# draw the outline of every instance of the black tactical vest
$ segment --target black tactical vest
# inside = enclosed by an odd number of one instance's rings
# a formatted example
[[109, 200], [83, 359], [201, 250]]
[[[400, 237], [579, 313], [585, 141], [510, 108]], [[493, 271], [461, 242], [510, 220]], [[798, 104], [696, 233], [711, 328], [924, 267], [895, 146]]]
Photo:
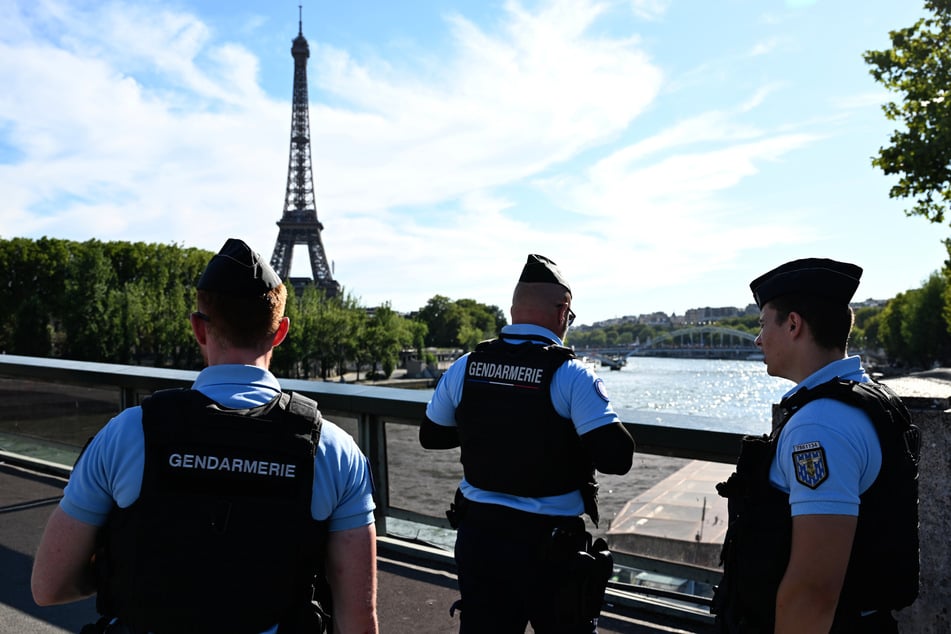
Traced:
[[787, 495], [769, 484], [769, 468], [775, 454], [779, 433], [790, 417], [808, 402], [821, 398], [832, 398], [862, 409], [870, 417], [882, 448], [882, 467], [874, 483], [860, 496], [860, 510], [852, 551], [832, 631], [849, 632], [860, 612], [900, 609], [911, 604], [918, 595], [919, 581], [918, 503], [917, 486], [920, 434], [899, 398], [884, 385], [835, 379], [812, 389], [804, 388], [780, 403], [783, 413], [780, 424], [770, 436], [744, 438], [735, 474], [716, 487], [721, 496], [728, 498], [730, 524], [720, 558], [725, 570], [712, 605], [722, 632], [753, 633], [774, 631], [776, 593], [789, 559], [792, 526]]
[[315, 449], [320, 435], [320, 415], [315, 402], [299, 395], [285, 393], [262, 406], [246, 410], [225, 410], [195, 390], [164, 390], [142, 401], [142, 422], [145, 439], [145, 465], [140, 496], [128, 509], [115, 508], [103, 531], [104, 542], [97, 557], [99, 588], [97, 606], [101, 614], [115, 616], [139, 632], [260, 632], [276, 624], [299, 623], [312, 609], [315, 578], [323, 564], [326, 524], [312, 520], [311, 509]]
[[593, 478], [593, 463], [582, 445], [572, 422], [556, 413], [551, 401], [550, 388], [553, 375], [560, 366], [575, 356], [571, 350], [543, 339], [548, 345], [538, 345], [533, 343], [511, 344], [499, 339], [480, 343], [468, 357], [461, 401], [455, 413], [461, 442], [461, 459], [467, 481], [482, 489], [526, 497], [542, 497], [562, 494], [581, 489]]

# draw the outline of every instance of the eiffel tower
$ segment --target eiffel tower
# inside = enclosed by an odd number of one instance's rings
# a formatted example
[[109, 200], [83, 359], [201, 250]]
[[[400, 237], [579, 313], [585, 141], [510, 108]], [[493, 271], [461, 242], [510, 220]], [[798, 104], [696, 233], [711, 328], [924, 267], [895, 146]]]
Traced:
[[321, 236], [323, 226], [317, 217], [311, 158], [308, 96], [306, 66], [309, 55], [309, 46], [302, 33], [302, 8], [300, 14], [298, 35], [293, 41], [291, 51], [294, 61], [293, 101], [288, 174], [283, 216], [278, 223], [279, 232], [271, 260], [272, 267], [284, 281], [289, 278], [294, 249], [295, 245], [307, 244], [313, 278], [292, 278], [291, 282], [299, 294], [307, 284], [314, 284], [329, 297], [335, 297], [340, 291], [340, 284], [333, 279], [331, 268], [328, 263]]

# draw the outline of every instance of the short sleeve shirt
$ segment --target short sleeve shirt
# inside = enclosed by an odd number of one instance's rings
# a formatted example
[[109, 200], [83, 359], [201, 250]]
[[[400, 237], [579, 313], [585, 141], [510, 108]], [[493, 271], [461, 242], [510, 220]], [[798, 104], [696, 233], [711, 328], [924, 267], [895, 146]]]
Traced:
[[[582, 435], [600, 427], [617, 422], [619, 418], [611, 405], [602, 379], [577, 359], [572, 359], [560, 366], [553, 376], [550, 390], [553, 407], [559, 415], [572, 421], [578, 434]], [[552, 515], [579, 515], [584, 511], [580, 491], [540, 498], [529, 498], [480, 489], [472, 485], [463, 478], [459, 488], [466, 498], [478, 502], [499, 504], [534, 513]], [[461, 401], [468, 354], [456, 360], [442, 376], [427, 407], [426, 415], [429, 420], [439, 425], [456, 427], [455, 411]], [[503, 328], [500, 337], [505, 340], [505, 334], [541, 336], [558, 345], [562, 345], [562, 340], [546, 328], [528, 324], [514, 324]], [[537, 343], [509, 339], [510, 342], [525, 345], [542, 345]]]
[[[104, 525], [114, 504], [126, 509], [138, 498], [141, 489], [144, 466], [144, 438], [141, 407], [133, 407], [125, 410], [108, 422], [90, 443], [75, 466], [61, 502], [62, 509], [74, 519], [97, 526]], [[352, 438], [338, 426], [324, 419], [319, 443], [316, 451], [311, 513], [315, 520], [327, 520], [330, 532], [372, 525], [374, 505], [372, 497], [373, 489], [368, 462]], [[244, 409], [265, 404], [281, 393], [279, 382], [270, 372], [253, 366], [237, 365], [217, 365], [203, 369], [192, 387], [225, 408]]]
[[[827, 397], [809, 402], [793, 415], [780, 432], [776, 455], [770, 468], [770, 482], [788, 495], [792, 516], [820, 514], [858, 516], [860, 496], [875, 480], [881, 467], [881, 449], [873, 423], [861, 409]], [[837, 378], [865, 382], [870, 380], [861, 366], [860, 357], [854, 356], [831, 363], [807, 378], [786, 395], [791, 395], [803, 387], [813, 387]]]

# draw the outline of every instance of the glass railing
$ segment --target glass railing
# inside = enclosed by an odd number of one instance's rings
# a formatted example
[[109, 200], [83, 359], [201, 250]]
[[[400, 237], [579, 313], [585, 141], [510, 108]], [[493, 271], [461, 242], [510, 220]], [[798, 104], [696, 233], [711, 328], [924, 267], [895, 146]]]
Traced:
[[[638, 444], [635, 463], [630, 475], [601, 477], [601, 526], [591, 532], [607, 537], [615, 555], [616, 573], [609, 592], [609, 602], [697, 614], [698, 619], [707, 620], [710, 590], [720, 577], [715, 560], [717, 531], [726, 523], [725, 513], [710, 483], [704, 481], [705, 466], [734, 465], [741, 438], [736, 434], [624, 422]], [[370, 462], [376, 486], [378, 535], [437, 546], [448, 559], [455, 536], [444, 515], [462, 473], [457, 450], [427, 451], [418, 446], [417, 429], [432, 391], [329, 382], [280, 379], [284, 389], [299, 392], [317, 400], [322, 414], [352, 434]], [[6, 355], [0, 355], [0, 451], [4, 460], [27, 462], [66, 476], [87, 439], [121, 409], [136, 404], [156, 389], [190, 386], [197, 372]], [[639, 527], [651, 522], [660, 532], [639, 536]]]

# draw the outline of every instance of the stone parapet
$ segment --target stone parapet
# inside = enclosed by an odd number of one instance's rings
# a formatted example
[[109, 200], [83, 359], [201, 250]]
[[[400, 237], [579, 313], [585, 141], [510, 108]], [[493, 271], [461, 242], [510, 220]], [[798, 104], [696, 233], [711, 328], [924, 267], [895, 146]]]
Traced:
[[[951, 522], [951, 497], [948, 489], [951, 482], [951, 409], [928, 408], [924, 409], [913, 407], [917, 401], [912, 401], [909, 408], [914, 422], [922, 432], [921, 460], [919, 466], [919, 491], [921, 590], [916, 602], [898, 614], [901, 631], [919, 634], [943, 634], [951, 631], [951, 540], [948, 533]], [[882, 570], [880, 583], [889, 584], [889, 571]], [[947, 388], [944, 398], [946, 402], [951, 388]]]

